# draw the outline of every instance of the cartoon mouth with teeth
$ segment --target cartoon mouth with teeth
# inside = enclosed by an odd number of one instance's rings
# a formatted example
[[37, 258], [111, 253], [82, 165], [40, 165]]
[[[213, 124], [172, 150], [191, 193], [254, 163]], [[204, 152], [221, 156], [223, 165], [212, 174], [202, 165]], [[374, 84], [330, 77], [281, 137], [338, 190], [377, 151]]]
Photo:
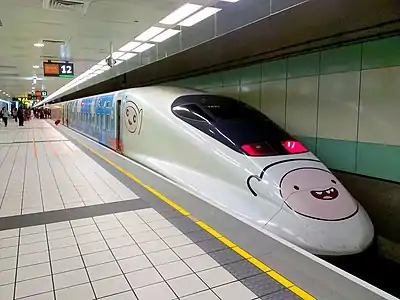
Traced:
[[312, 196], [318, 199], [323, 200], [332, 200], [336, 199], [339, 195], [339, 193], [337, 189], [332, 187], [327, 189], [319, 191], [313, 190], [310, 192]]
[[280, 182], [280, 192], [283, 199], [288, 207], [300, 215], [319, 220], [328, 221], [337, 221], [344, 220], [351, 217], [357, 213], [358, 209], [358, 204], [346, 189], [336, 178], [332, 173], [327, 170], [313, 167], [303, 167], [305, 168], [292, 169], [283, 176]]

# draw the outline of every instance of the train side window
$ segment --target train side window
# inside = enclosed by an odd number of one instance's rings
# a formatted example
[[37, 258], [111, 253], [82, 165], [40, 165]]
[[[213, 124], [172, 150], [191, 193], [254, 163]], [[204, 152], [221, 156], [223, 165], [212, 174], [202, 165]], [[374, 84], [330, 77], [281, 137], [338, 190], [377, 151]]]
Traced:
[[111, 120], [110, 115], [106, 115], [106, 129], [107, 131], [110, 130], [111, 126], [109, 125], [111, 125], [110, 118]]
[[172, 109], [173, 113], [179, 117], [195, 121], [203, 122], [207, 122], [211, 121], [209, 117], [200, 107], [195, 104], [188, 104], [186, 105], [178, 105], [173, 107]]

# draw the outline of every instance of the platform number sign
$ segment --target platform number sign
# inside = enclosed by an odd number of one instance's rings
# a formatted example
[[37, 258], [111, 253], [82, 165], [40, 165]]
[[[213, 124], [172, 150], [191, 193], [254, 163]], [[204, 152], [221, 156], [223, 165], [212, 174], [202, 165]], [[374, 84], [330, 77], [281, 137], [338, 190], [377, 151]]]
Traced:
[[47, 77], [53, 77], [70, 78], [74, 77], [74, 67], [73, 63], [69, 62], [44, 62], [43, 64], [44, 76]]

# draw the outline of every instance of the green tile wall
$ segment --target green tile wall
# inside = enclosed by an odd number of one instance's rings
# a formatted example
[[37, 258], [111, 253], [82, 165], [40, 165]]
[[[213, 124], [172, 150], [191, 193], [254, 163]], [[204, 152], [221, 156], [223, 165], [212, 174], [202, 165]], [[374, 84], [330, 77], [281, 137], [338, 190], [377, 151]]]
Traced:
[[[400, 95], [400, 84], [394, 84], [400, 73], [400, 36], [344, 46], [272, 61], [259, 62], [249, 66], [185, 79], [169, 83], [173, 85], [197, 88], [239, 99], [260, 110], [302, 142], [325, 163], [331, 168], [400, 182], [400, 144], [382, 144], [382, 138], [397, 135], [398, 128], [396, 118], [385, 116], [384, 111], [390, 112], [390, 116], [398, 114], [398, 106], [395, 95]], [[379, 139], [369, 134], [368, 143], [363, 138], [374, 128], [383, 128]], [[400, 139], [386, 139], [393, 143]], [[380, 106], [379, 114], [375, 113]]]

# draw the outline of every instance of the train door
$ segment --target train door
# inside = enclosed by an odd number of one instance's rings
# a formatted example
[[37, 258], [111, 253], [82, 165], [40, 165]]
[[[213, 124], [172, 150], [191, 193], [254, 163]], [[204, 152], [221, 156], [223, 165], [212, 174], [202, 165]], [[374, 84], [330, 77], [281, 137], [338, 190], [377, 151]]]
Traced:
[[123, 153], [121, 145], [121, 108], [121, 99], [118, 99], [116, 103], [115, 114], [116, 118], [115, 116], [116, 127], [115, 125], [116, 131], [116, 136], [115, 134], [116, 140], [116, 148], [117, 152]]

